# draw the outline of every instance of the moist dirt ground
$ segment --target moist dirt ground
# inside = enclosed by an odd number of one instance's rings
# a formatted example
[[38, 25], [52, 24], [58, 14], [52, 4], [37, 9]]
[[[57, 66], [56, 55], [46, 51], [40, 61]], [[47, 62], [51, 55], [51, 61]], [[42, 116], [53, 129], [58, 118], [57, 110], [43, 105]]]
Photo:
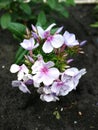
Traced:
[[[71, 16], [67, 19], [61, 19], [56, 17], [57, 21], [58, 21], [58, 25], [62, 25], [66, 28], [65, 29], [76, 34], [77, 37], [80, 41], [87, 40], [86, 44], [83, 48], [85, 52], [85, 54], [79, 55], [72, 64], [72, 66], [76, 66], [80, 69], [85, 67], [87, 70], [87, 74], [82, 77], [78, 86], [77, 87], [76, 91], [72, 91], [71, 93], [64, 97], [60, 98], [60, 101], [56, 102], [53, 102], [49, 103], [43, 102], [39, 99], [39, 95], [37, 94], [24, 94], [16, 88], [12, 88], [11, 83], [12, 80], [16, 79], [16, 75], [10, 74], [9, 69], [14, 60], [15, 54], [19, 46], [19, 43], [12, 36], [12, 34], [5, 30], [0, 29], [0, 130], [98, 130], [98, 29], [92, 28], [91, 29], [90, 24], [94, 22], [95, 20], [92, 14], [93, 9], [95, 5], [79, 5], [77, 6], [69, 9], [70, 15]], [[56, 111], [59, 115], [59, 120], [54, 112], [55, 113]]]

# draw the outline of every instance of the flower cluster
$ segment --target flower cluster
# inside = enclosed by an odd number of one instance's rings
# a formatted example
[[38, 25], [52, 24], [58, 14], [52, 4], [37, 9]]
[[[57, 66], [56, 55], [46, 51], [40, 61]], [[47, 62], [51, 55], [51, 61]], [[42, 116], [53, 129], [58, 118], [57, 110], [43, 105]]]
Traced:
[[[21, 47], [28, 51], [27, 55], [24, 55], [24, 60], [20, 65], [16, 64], [12, 64], [10, 69], [11, 73], [17, 73], [17, 80], [12, 81], [12, 86], [14, 87], [18, 87], [22, 92], [27, 93], [31, 93], [28, 87], [31, 86], [35, 87], [40, 95], [41, 100], [49, 102], [59, 100], [59, 96], [64, 96], [66, 95], [73, 90], [75, 90], [77, 86], [82, 75], [86, 74], [86, 69], [84, 68], [80, 70], [79, 70], [75, 67], [70, 68], [69, 63], [73, 61], [72, 56], [74, 54], [83, 52], [80, 47], [80, 43], [76, 39], [75, 35], [70, 33], [66, 30], [62, 36], [61, 32], [63, 28], [63, 27], [58, 28], [53, 34], [52, 28], [57, 24], [53, 23], [46, 29], [45, 30], [41, 27], [32, 25], [32, 31], [28, 33], [27, 37], [28, 38], [23, 40], [20, 44]], [[81, 44], [84, 43], [83, 41]]]

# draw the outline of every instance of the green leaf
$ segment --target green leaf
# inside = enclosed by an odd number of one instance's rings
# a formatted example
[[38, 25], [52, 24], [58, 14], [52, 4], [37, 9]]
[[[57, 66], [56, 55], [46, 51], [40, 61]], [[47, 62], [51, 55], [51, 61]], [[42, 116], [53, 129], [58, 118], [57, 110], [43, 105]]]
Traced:
[[45, 13], [42, 11], [41, 11], [38, 16], [37, 23], [36, 25], [39, 26], [37, 25], [41, 26], [44, 26], [46, 23], [47, 22]]
[[4, 29], [6, 29], [11, 21], [11, 17], [9, 13], [4, 14], [2, 15], [0, 20], [1, 24], [1, 27]]
[[3, 8], [4, 8], [11, 3], [11, 0], [0, 0], [0, 9]]
[[[28, 52], [28, 50], [22, 50], [21, 54], [18, 56], [15, 62], [17, 65], [18, 63], [19, 65], [20, 61], [21, 63], [24, 57], [24, 54], [25, 56]], [[18, 53], [18, 52], [17, 51], [17, 53]], [[19, 51], [19, 53], [20, 53], [20, 52]]]
[[53, 9], [56, 8], [56, 3], [59, 1], [53, 0], [47, 0], [47, 4]]
[[20, 9], [25, 13], [29, 15], [31, 15], [32, 12], [30, 6], [26, 3], [21, 3], [20, 5]]
[[23, 37], [24, 39], [24, 35], [26, 32], [26, 26], [23, 25], [23, 24], [11, 22], [10, 24], [9, 22], [8, 30], [10, 30], [13, 34], [22, 39]]
[[21, 46], [20, 46], [16, 54], [15, 59], [16, 61], [18, 58], [24, 50]]
[[95, 23], [90, 25], [92, 27], [98, 28], [98, 22]]
[[66, 4], [69, 5], [75, 5], [75, 4], [74, 0], [66, 0]]

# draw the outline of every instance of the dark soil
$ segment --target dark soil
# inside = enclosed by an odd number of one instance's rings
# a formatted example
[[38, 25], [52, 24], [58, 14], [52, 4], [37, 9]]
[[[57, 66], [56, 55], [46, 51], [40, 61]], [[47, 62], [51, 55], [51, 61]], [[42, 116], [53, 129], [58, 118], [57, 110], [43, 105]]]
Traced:
[[[94, 6], [95, 5], [80, 5], [82, 6], [77, 6], [70, 9], [70, 17], [67, 19], [58, 19], [58, 23], [61, 25], [64, 25], [67, 30], [76, 34], [78, 38], [82, 41], [83, 40], [88, 40], [87, 44], [83, 47], [85, 52], [85, 54], [83, 55], [79, 55], [76, 59], [73, 65], [76, 65], [79, 69], [85, 67], [87, 70], [87, 74], [81, 79], [76, 91], [72, 91], [70, 94], [65, 97], [62, 97], [60, 101], [59, 102], [55, 102], [49, 103], [43, 102], [39, 99], [39, 95], [34, 95], [24, 94], [17, 89], [11, 87], [11, 81], [15, 79], [15, 75], [11, 74], [9, 71], [9, 69], [14, 60], [16, 50], [17, 50], [19, 43], [14, 38], [13, 40], [12, 34], [11, 34], [7, 31], [0, 29], [0, 130], [98, 130], [98, 34], [97, 29], [92, 29], [89, 25], [94, 22], [94, 19], [92, 15], [92, 10]], [[57, 119], [55, 115], [53, 113], [57, 110], [60, 115], [60, 119]]]

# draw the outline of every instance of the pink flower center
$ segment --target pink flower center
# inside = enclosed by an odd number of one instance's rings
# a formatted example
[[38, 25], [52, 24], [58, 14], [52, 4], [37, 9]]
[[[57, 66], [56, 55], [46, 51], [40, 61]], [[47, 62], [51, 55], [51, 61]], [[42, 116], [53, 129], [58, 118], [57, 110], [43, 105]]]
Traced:
[[49, 30], [48, 32], [47, 30], [44, 34], [44, 37], [47, 38], [50, 34]]
[[47, 39], [48, 42], [51, 42], [53, 40], [53, 36], [49, 36]]
[[47, 67], [43, 67], [41, 70], [42, 73], [47, 74], [49, 70], [48, 69]]
[[62, 82], [58, 82], [57, 85], [57, 87], [61, 87], [65, 84]]

